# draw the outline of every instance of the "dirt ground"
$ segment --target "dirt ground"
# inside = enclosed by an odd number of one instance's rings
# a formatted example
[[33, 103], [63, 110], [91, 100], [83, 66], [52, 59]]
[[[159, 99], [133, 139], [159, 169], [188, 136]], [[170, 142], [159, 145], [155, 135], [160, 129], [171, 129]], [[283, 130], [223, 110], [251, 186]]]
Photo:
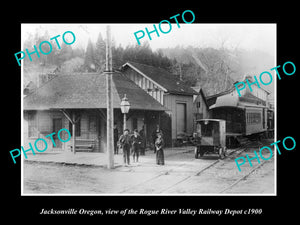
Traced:
[[[133, 195], [142, 194], [167, 195], [198, 194], [202, 195], [226, 194], [230, 195], [237, 194], [261, 194], [266, 195], [275, 193], [274, 160], [270, 159], [244, 179], [241, 179], [259, 164], [253, 161], [253, 168], [247, 164], [243, 165], [241, 173], [238, 170], [234, 160], [237, 156], [233, 154], [223, 160], [218, 160], [217, 155], [207, 155], [200, 159], [194, 159], [194, 151], [186, 151], [179, 154], [167, 154], [165, 160], [167, 165], [161, 166], [155, 164], [155, 157], [153, 153], [147, 152], [146, 156], [141, 156], [139, 163], [132, 163], [129, 167], [119, 166], [113, 170], [109, 170], [103, 167], [80, 165], [68, 165], [53, 163], [26, 161], [23, 164], [23, 194], [94, 194], [116, 194]], [[249, 148], [240, 153], [239, 157], [253, 154], [254, 148]], [[238, 182], [230, 188], [237, 180]]]

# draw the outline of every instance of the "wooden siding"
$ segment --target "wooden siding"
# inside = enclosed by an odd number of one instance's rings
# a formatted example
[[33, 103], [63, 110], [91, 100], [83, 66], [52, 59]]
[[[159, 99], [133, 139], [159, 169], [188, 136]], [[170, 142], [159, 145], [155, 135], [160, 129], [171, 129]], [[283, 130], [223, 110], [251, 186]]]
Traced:
[[123, 71], [124, 74], [137, 85], [141, 88], [156, 100], [163, 105], [164, 97], [164, 91], [151, 81], [134, 70], [130, 68]]
[[[70, 141], [61, 143], [61, 148], [53, 148], [52, 142], [50, 138], [44, 137], [54, 132], [53, 129], [53, 119], [62, 119], [62, 128], [66, 128], [69, 129], [69, 121], [63, 114], [63, 113], [57, 110], [44, 110], [42, 111], [36, 111], [24, 112], [23, 129], [24, 141], [23, 145], [25, 149], [29, 149], [29, 141], [33, 146], [37, 138], [42, 138], [46, 140], [48, 145], [47, 151], [56, 150], [56, 151], [63, 150], [68, 150], [68, 146], [72, 144], [72, 137]], [[80, 132], [80, 136], [76, 136], [77, 139], [91, 139], [95, 140], [95, 147], [94, 151], [103, 151], [104, 147], [103, 143], [105, 137], [100, 135], [104, 133], [104, 129], [103, 124], [105, 123], [99, 121], [101, 120], [96, 111], [91, 110], [89, 111], [82, 111], [81, 114], [80, 125], [81, 129]], [[28, 129], [29, 123], [33, 122], [28, 120], [28, 113], [33, 113], [36, 126], [37, 135], [33, 137], [29, 137]], [[44, 143], [41, 141], [37, 142], [37, 147], [40, 149], [44, 149]], [[66, 140], [68, 137], [66, 132], [62, 132], [62, 139]]]
[[[197, 130], [196, 129], [196, 120], [199, 119], [205, 119], [210, 118], [209, 110], [202, 95], [201, 94], [197, 96], [196, 96], [193, 103], [193, 131]], [[196, 106], [199, 104], [200, 104], [200, 108]]]
[[[25, 149], [29, 149], [29, 142], [34, 146], [35, 141], [39, 138], [46, 140], [48, 147], [46, 151], [57, 150], [62, 150], [66, 149], [69, 142], [61, 143], [61, 148], [53, 148], [53, 144], [50, 137], [45, 137], [48, 135], [54, 132], [53, 129], [53, 119], [57, 119], [61, 118], [62, 120], [62, 128], [67, 128], [68, 130], [68, 121], [60, 111], [50, 111], [46, 110], [44, 111], [36, 111], [24, 112], [23, 129], [23, 141], [22, 145]], [[36, 136], [29, 137], [28, 130], [29, 123], [31, 123], [34, 122], [36, 127]], [[37, 144], [38, 149], [44, 150], [45, 146], [45, 145], [43, 141], [38, 141]], [[28, 115], [30, 114], [34, 114], [34, 121], [28, 121]], [[63, 132], [60, 134], [62, 134], [61, 138], [65, 140], [66, 139], [68, 138], [67, 133]]]
[[[198, 114], [202, 114], [202, 118], [204, 119], [209, 118], [208, 108], [202, 95], [201, 94], [197, 96], [196, 97], [194, 101], [193, 107], [193, 111], [195, 115], [197, 112]], [[197, 107], [197, 104], [200, 103], [200, 108]]]
[[[38, 111], [24, 111], [23, 128], [23, 146], [25, 150], [29, 148], [29, 142], [34, 146], [35, 141], [39, 138], [46, 140], [48, 145], [47, 152], [52, 151], [67, 151], [71, 149], [69, 147], [72, 143], [72, 138], [69, 142], [61, 143], [61, 148], [54, 148], [50, 138], [44, 137], [54, 132], [53, 131], [53, 119], [62, 119], [62, 128], [66, 128], [69, 129], [69, 121], [60, 110], [42, 110]], [[95, 140], [95, 146], [94, 151], [106, 152], [106, 122], [100, 117], [100, 113], [95, 109], [83, 110], [80, 112], [81, 116], [80, 121], [80, 136], [76, 136], [76, 139], [88, 139]], [[150, 146], [151, 140], [151, 134], [155, 127], [159, 122], [159, 112], [146, 111], [142, 110], [131, 110], [128, 115], [126, 123], [131, 132], [136, 128], [140, 131], [144, 126], [147, 139], [147, 146]], [[119, 136], [122, 134], [123, 126], [123, 114], [118, 110], [114, 110], [114, 120], [117, 125]], [[35, 125], [36, 135], [29, 137], [28, 126], [29, 122]], [[42, 150], [45, 148], [43, 141], [37, 141], [37, 147]], [[68, 137], [66, 132], [61, 132], [61, 138], [65, 141]], [[134, 119], [136, 122], [136, 127], [133, 127], [134, 123], [133, 124]], [[31, 121], [28, 120], [30, 114]]]
[[[185, 96], [187, 95], [166, 94], [163, 90], [150, 80], [140, 74], [131, 68], [130, 68], [123, 71], [124, 74], [130, 79], [156, 100], [170, 110], [166, 113], [170, 114], [171, 120], [171, 133], [170, 135], [173, 140], [177, 137], [178, 133], [176, 129], [177, 125], [176, 104], [179, 103], [186, 103], [186, 132], [192, 135], [193, 129], [193, 95]], [[203, 104], [204, 106], [204, 101]]]
[[164, 96], [164, 106], [170, 109], [171, 116], [172, 138], [173, 140], [176, 139], [176, 138], [178, 134], [176, 128], [177, 127], [176, 124], [176, 104], [179, 103], [185, 103], [186, 105], [186, 132], [192, 134], [193, 130], [193, 96], [189, 96], [177, 95], [170, 94]]

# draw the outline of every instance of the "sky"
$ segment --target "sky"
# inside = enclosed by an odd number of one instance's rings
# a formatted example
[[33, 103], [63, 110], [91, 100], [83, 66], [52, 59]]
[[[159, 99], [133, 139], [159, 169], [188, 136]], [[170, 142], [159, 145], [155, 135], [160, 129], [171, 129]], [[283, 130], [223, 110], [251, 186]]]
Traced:
[[[104, 39], [106, 35], [106, 26], [110, 25], [111, 29], [112, 37], [115, 41], [117, 46], [120, 44], [124, 47], [137, 44], [134, 33], [142, 29], [145, 33], [144, 38], [140, 39], [141, 45], [147, 40], [152, 50], [156, 50], [159, 48], [164, 48], [180, 46], [185, 47], [189, 46], [202, 48], [207, 47], [219, 48], [222, 46], [229, 49], [238, 48], [249, 50], [259, 50], [274, 56], [276, 55], [276, 24], [244, 24], [240, 23], [236, 24], [206, 24], [194, 23], [190, 24], [180, 23], [180, 29], [176, 23], [172, 23], [172, 28], [169, 33], [164, 34], [159, 31], [160, 37], [157, 37], [155, 32], [151, 34], [152, 40], [148, 38], [145, 29], [147, 27], [149, 31], [153, 31], [153, 24], [95, 24], [22, 24], [21, 28], [22, 42], [31, 34], [34, 34], [37, 29], [42, 36], [46, 30], [50, 37], [61, 35], [67, 31], [71, 31], [76, 35], [76, 40], [72, 46], [73, 48], [80, 47], [85, 49], [89, 38], [95, 43], [100, 31]], [[169, 30], [169, 25], [164, 23], [161, 30]], [[155, 24], [157, 28], [158, 30], [158, 24]]]

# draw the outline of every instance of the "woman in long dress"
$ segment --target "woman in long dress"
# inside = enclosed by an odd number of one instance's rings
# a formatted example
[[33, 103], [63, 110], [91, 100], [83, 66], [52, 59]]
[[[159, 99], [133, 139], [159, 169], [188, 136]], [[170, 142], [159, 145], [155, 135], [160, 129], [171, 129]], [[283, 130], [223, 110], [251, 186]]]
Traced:
[[156, 154], [156, 164], [160, 165], [164, 165], [164, 154], [163, 150], [164, 142], [161, 134], [159, 133], [156, 135], [158, 136], [155, 142]]

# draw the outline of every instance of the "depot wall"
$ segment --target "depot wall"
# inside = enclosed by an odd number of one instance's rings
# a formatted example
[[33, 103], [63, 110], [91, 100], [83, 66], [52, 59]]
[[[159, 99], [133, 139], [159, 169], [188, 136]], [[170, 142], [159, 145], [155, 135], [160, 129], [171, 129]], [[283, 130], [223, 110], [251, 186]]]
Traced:
[[[47, 140], [48, 147], [47, 152], [53, 150], [55, 150], [52, 143], [51, 139], [44, 137], [46, 136], [53, 131], [52, 122], [50, 123], [54, 117], [55, 118], [63, 118], [63, 114], [60, 112], [52, 112], [48, 111], [44, 110], [46, 111], [24, 111], [23, 128], [23, 142], [22, 146], [26, 149], [29, 148], [29, 143], [34, 143], [36, 139], [41, 138], [43, 138], [46, 142]], [[45, 145], [43, 142], [37, 142], [37, 147], [40, 149], [44, 149]], [[62, 128], [68, 128], [68, 122], [63, 119], [62, 120]], [[61, 146], [60, 150], [65, 149], [67, 149], [67, 145], [71, 144], [69, 143], [62, 143]]]
[[180, 131], [177, 130], [177, 119], [178, 117], [176, 108], [178, 103], [180, 104], [181, 103], [186, 104], [186, 133], [192, 134], [193, 132], [193, 96], [190, 96], [178, 95], [169, 94], [164, 96], [164, 106], [170, 110], [172, 127], [172, 131], [171, 136], [172, 136], [172, 140], [175, 140]]
[[[36, 139], [41, 138], [47, 140], [48, 148], [47, 152], [52, 151], [61, 151], [70, 150], [69, 147], [73, 141], [71, 141], [64, 143], [59, 143], [58, 147], [53, 147], [51, 139], [44, 137], [50, 133], [54, 132], [53, 121], [55, 119], [61, 119], [62, 123], [62, 128], [70, 129], [69, 120], [58, 110], [34, 110], [28, 111], [24, 111], [23, 128], [23, 145], [24, 149], [29, 148], [29, 143], [34, 143]], [[101, 149], [105, 149], [105, 143], [102, 143], [101, 140], [106, 140], [106, 136], [101, 137], [101, 134], [106, 135], [104, 124], [100, 119], [97, 113], [91, 110], [87, 112], [81, 112], [80, 129], [79, 136], [76, 136], [77, 139], [94, 139], [96, 143], [94, 151], [100, 151]], [[44, 147], [44, 142], [37, 142], [38, 148], [43, 149]], [[68, 137], [64, 137], [62, 133], [62, 139], [66, 139]]]

